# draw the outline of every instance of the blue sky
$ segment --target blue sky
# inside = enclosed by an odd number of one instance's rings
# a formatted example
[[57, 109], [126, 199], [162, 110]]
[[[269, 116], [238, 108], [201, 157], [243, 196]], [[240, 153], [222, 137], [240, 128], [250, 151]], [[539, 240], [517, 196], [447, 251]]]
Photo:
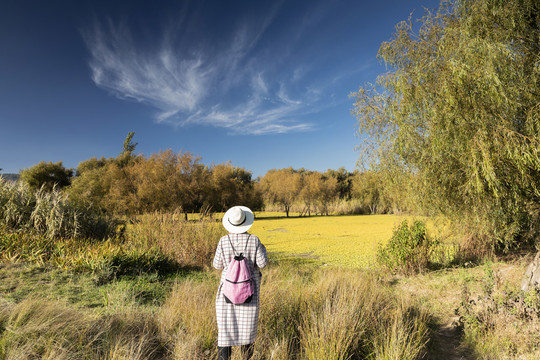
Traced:
[[380, 44], [391, 38], [396, 24], [414, 12], [413, 18], [420, 18], [425, 8], [436, 9], [438, 1], [429, 0], [329, 1], [104, 1], [8, 0], [2, 2], [0, 13], [0, 165], [4, 173], [13, 173], [42, 161], [63, 161], [65, 166], [75, 168], [79, 162], [94, 157], [118, 155], [127, 132], [134, 131], [138, 152], [147, 155], [163, 150], [188, 151], [201, 157], [204, 164], [231, 162], [262, 177], [268, 169], [290, 167], [322, 171], [343, 167], [354, 171], [358, 154], [354, 149], [360, 140], [355, 135], [356, 120], [350, 113], [353, 101], [348, 95], [364, 83], [374, 81], [386, 68], [375, 58]]

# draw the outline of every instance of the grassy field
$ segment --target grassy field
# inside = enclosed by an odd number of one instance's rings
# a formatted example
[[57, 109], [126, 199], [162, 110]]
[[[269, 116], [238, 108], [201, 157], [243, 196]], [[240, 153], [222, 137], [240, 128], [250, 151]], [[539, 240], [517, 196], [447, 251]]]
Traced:
[[[197, 359], [216, 359], [216, 344], [217, 332], [214, 301], [220, 273], [210, 267], [219, 237], [225, 233], [220, 223], [213, 220], [198, 222], [181, 220], [179, 214], [150, 214], [137, 217], [125, 232], [125, 237], [106, 240], [62, 239], [48, 240], [40, 236], [21, 233], [0, 235], [0, 359]], [[340, 269], [333, 266], [320, 266], [321, 260], [282, 255], [276, 247], [279, 243], [269, 235], [283, 232], [271, 230], [285, 227], [298, 238], [305, 237], [310, 227], [319, 226], [325, 239], [349, 222], [359, 220], [368, 221], [369, 217], [336, 218], [330, 217], [284, 219], [277, 216], [259, 215], [253, 233], [259, 233], [270, 249], [270, 265], [263, 270], [259, 332], [254, 359], [342, 359], [355, 358], [378, 359], [419, 359], [425, 352], [429, 334], [429, 316], [411, 299], [394, 293], [390, 285], [381, 282], [375, 273], [359, 269]], [[333, 253], [347, 253], [345, 248], [335, 248]], [[293, 251], [306, 252], [300, 248]]]
[[[421, 359], [487, 359], [537, 359], [540, 352], [540, 294], [519, 298], [519, 280], [529, 259], [511, 263], [499, 262], [479, 264], [470, 262], [456, 266], [409, 276], [384, 273], [375, 265], [376, 249], [391, 237], [393, 228], [406, 218], [392, 215], [360, 216], [285, 217], [275, 213], [259, 213], [251, 232], [260, 237], [270, 253], [270, 265], [263, 270], [259, 334], [253, 359]], [[148, 214], [136, 218], [122, 237], [105, 240], [71, 239], [53, 239], [22, 233], [0, 235], [0, 359], [216, 359], [216, 328], [214, 303], [220, 272], [210, 267], [218, 239], [225, 233], [219, 215], [201, 222], [183, 220], [183, 214]], [[429, 220], [428, 231], [439, 238], [441, 227]]]

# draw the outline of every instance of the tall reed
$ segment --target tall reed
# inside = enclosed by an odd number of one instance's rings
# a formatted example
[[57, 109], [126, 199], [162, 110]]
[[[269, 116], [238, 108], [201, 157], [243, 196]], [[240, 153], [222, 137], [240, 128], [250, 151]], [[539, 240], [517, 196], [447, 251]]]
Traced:
[[107, 219], [99, 214], [91, 205], [71, 201], [66, 194], [57, 189], [50, 192], [43, 188], [37, 191], [33, 191], [25, 184], [21, 182], [15, 183], [8, 182], [0, 178], [0, 227], [10, 231], [28, 231], [44, 235], [49, 238], [68, 237], [91, 237], [104, 238], [115, 231], [116, 222], [111, 219]]
[[172, 213], [156, 213], [141, 215], [137, 217], [132, 225], [128, 227], [127, 235], [131, 242], [145, 248], [150, 248], [155, 247], [181, 264], [185, 266], [191, 266], [201, 268], [210, 268], [217, 245], [220, 238], [225, 232], [222, 225], [214, 220], [210, 219], [202, 219], [198, 221], [186, 221], [183, 213], [178, 212]]

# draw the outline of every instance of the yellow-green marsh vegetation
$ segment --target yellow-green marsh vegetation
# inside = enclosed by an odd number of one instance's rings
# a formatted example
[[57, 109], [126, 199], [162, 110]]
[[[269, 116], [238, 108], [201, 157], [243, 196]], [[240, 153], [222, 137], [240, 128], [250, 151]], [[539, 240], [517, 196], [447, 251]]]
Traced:
[[377, 250], [380, 243], [384, 243], [391, 237], [393, 229], [405, 217], [394, 215], [366, 215], [364, 216], [334, 216], [283, 218], [263, 218], [256, 221], [251, 231], [259, 236], [269, 252], [278, 253], [284, 256], [301, 256], [317, 259], [329, 265], [347, 267], [366, 267], [374, 264]]

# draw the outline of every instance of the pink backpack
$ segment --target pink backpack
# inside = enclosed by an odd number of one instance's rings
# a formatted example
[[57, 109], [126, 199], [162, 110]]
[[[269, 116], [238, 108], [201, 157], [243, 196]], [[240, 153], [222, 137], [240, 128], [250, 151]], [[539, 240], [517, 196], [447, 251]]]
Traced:
[[[247, 260], [241, 252], [238, 256], [235, 250], [229, 237], [228, 237], [235, 256], [229, 264], [223, 287], [223, 294], [227, 303], [237, 304], [250, 303], [254, 292], [254, 285], [251, 272], [248, 265]], [[244, 252], [246, 251], [249, 238], [248, 236]]]

